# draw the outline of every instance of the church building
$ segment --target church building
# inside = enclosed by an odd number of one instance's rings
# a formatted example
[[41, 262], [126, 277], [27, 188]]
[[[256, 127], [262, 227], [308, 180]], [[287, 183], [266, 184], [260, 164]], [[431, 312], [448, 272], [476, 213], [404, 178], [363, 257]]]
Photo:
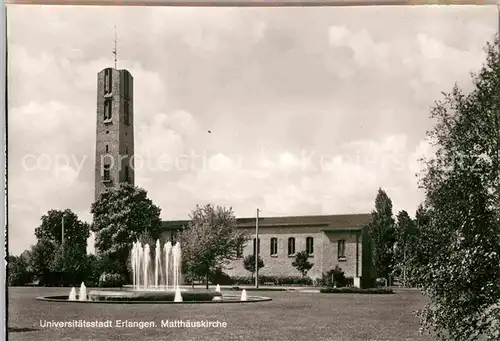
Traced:
[[[285, 277], [292, 276], [301, 276], [292, 264], [297, 253], [305, 250], [309, 255], [309, 261], [314, 264], [307, 276], [314, 280], [337, 266], [343, 270], [347, 278], [352, 278], [355, 286], [368, 287], [372, 285], [373, 272], [370, 240], [368, 235], [367, 226], [371, 218], [371, 214], [353, 214], [349, 215], [323, 215], [276, 217], [260, 217], [258, 223], [259, 237], [256, 243], [256, 218], [237, 218], [237, 228], [244, 230], [250, 238], [242, 253], [240, 258], [230, 263], [223, 271], [231, 276], [247, 276], [251, 274], [243, 267], [243, 259], [250, 254], [255, 254], [256, 244], [259, 255], [263, 259], [264, 266], [258, 273], [262, 275]], [[163, 221], [163, 240], [175, 241], [178, 233], [190, 223], [186, 221]]]
[[[314, 265], [307, 275], [313, 279], [320, 278], [322, 274], [338, 266], [342, 269], [347, 277], [352, 278], [355, 286], [370, 286], [372, 282], [373, 272], [370, 242], [367, 231], [367, 225], [370, 220], [370, 214], [348, 214], [342, 215], [272, 217], [259, 217], [259, 240], [255, 240], [256, 218], [237, 218], [238, 228], [245, 230], [250, 237], [250, 241], [241, 254], [242, 258], [232, 262], [224, 271], [231, 276], [249, 276], [243, 265], [243, 258], [257, 249], [265, 265], [259, 272], [261, 275], [278, 276], [299, 276], [298, 271], [291, 265], [298, 252], [306, 250]], [[97, 199], [102, 191], [124, 182], [134, 185], [134, 169], [133, 165], [134, 141], [133, 76], [126, 70], [118, 70], [114, 68], [106, 68], [97, 74], [97, 111], [95, 177], [95, 198]], [[163, 242], [169, 240], [174, 241], [177, 233], [188, 225], [189, 221], [163, 221]]]

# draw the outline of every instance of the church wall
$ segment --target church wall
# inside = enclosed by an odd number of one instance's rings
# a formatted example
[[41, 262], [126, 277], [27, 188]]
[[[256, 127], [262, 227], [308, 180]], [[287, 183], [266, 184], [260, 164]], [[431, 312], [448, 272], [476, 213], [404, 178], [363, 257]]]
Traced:
[[[312, 227], [272, 227], [268, 228], [259, 228], [259, 235], [261, 247], [260, 254], [265, 266], [258, 273], [262, 275], [279, 276], [300, 276], [300, 273], [292, 266], [295, 256], [288, 256], [288, 237], [294, 237], [296, 241], [296, 253], [306, 249], [306, 237], [314, 237], [314, 252], [309, 261], [314, 264], [313, 268], [308, 272], [308, 276], [313, 279], [320, 278], [323, 272], [326, 272], [332, 269], [337, 265], [345, 272], [346, 277], [356, 277], [356, 236], [349, 233], [339, 233], [331, 234], [321, 231], [320, 227], [316, 228]], [[232, 262], [227, 266], [225, 272], [232, 276], [249, 276], [250, 274], [243, 266], [243, 259], [246, 255], [253, 254], [253, 239], [255, 235], [255, 229], [248, 229], [251, 237], [244, 250], [242, 258]], [[338, 260], [337, 253], [337, 243], [339, 239], [345, 240], [345, 253], [346, 257], [345, 261]], [[278, 252], [277, 256], [270, 256], [270, 245], [272, 236], [278, 238]], [[362, 270], [362, 246], [360, 240], [358, 246], [359, 259], [358, 260], [358, 275], [361, 276]]]
[[[262, 275], [277, 276], [300, 276], [300, 273], [291, 265], [296, 257], [288, 255], [288, 238], [295, 237], [295, 253], [306, 250], [306, 237], [314, 237], [314, 252], [312, 257], [310, 257], [310, 262], [314, 264], [313, 268], [309, 271], [308, 276], [315, 278], [321, 276], [322, 260], [322, 252], [323, 246], [321, 242], [322, 234], [319, 228], [309, 227], [259, 227], [260, 251], [260, 255], [265, 265], [258, 273]], [[250, 239], [243, 251], [243, 258], [233, 261], [226, 268], [225, 272], [232, 276], [249, 276], [250, 274], [243, 266], [243, 259], [247, 256], [253, 253], [253, 240], [255, 237], [255, 229], [246, 229], [250, 237]], [[270, 252], [271, 238], [275, 236], [278, 240], [278, 252], [276, 256], [271, 256]]]

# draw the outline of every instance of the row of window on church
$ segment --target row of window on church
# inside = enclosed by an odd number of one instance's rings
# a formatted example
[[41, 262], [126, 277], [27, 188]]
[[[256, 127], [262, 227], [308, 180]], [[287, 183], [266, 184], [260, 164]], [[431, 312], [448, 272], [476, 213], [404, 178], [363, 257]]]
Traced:
[[[292, 256], [296, 254], [296, 238], [290, 236], [287, 240], [287, 255]], [[270, 247], [269, 254], [274, 257], [278, 256], [278, 238], [272, 237], [270, 240]], [[311, 257], [314, 253], [314, 237], [306, 237], [306, 248], [305, 250]], [[345, 259], [345, 240], [338, 240], [337, 248], [338, 254], [338, 259]], [[256, 251], [256, 245], [257, 243], [257, 251], [259, 255], [261, 253], [260, 246], [260, 237], [256, 243], [256, 237], [253, 240], [253, 255]], [[240, 255], [242, 255], [242, 250], [240, 250]]]

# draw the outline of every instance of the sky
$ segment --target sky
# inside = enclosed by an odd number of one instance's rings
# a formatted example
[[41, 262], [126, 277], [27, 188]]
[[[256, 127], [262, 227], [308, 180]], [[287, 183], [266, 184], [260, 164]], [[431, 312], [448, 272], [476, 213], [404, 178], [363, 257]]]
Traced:
[[136, 168], [136, 185], [146, 189], [150, 198], [160, 207], [163, 220], [187, 219], [197, 204], [232, 206], [237, 217], [253, 217], [259, 207], [262, 216], [370, 213], [379, 186], [392, 198], [395, 213], [405, 208], [412, 216], [424, 196], [415, 176], [422, 168], [419, 157], [433, 155], [425, 134], [434, 124], [429, 117], [430, 107], [457, 83], [465, 89], [471, 89], [470, 73], [478, 70], [485, 59], [484, 45], [493, 38], [498, 27], [495, 6], [458, 6], [302, 8], [207, 8], [28, 6], [8, 6], [8, 169], [9, 251], [15, 255], [37, 242], [33, 232], [49, 209], [71, 209], [84, 221], [91, 222], [90, 207], [94, 197], [94, 176], [97, 72], [113, 65], [114, 25], [118, 36], [118, 69], [128, 69], [134, 77], [134, 112]]

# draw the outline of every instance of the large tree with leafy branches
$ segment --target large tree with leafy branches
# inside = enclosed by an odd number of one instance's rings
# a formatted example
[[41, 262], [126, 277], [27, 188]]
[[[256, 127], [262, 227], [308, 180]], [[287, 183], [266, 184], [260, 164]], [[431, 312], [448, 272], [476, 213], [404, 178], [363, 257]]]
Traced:
[[41, 225], [35, 229], [35, 235], [37, 239], [37, 243], [32, 248], [30, 252], [30, 259], [29, 264], [36, 276], [42, 276], [53, 272], [63, 273], [63, 280], [72, 282], [71, 278], [80, 278], [84, 275], [87, 262], [87, 240], [90, 234], [90, 227], [88, 223], [81, 220], [74, 212], [69, 209], [63, 210], [56, 210], [54, 209], [49, 211], [41, 217]]
[[402, 277], [405, 286], [409, 283], [408, 279], [412, 276], [409, 272], [410, 269], [408, 263], [414, 252], [414, 248], [418, 241], [417, 237], [416, 224], [406, 211], [402, 210], [398, 214], [396, 218], [395, 231], [394, 265], [398, 275]]
[[420, 241], [420, 255], [412, 259], [417, 281], [430, 301], [427, 307], [420, 312], [424, 328], [434, 334], [437, 339], [444, 341], [500, 340], [500, 238], [500, 65], [499, 40], [486, 45], [486, 61], [478, 73], [473, 76], [473, 87], [468, 93], [456, 86], [436, 103], [431, 112], [431, 116], [436, 122], [435, 127], [427, 134], [436, 151], [434, 156], [424, 160], [426, 166], [421, 178], [421, 185], [426, 191], [425, 209], [427, 213], [427, 220], [419, 231], [422, 237]]
[[133, 186], [127, 183], [122, 183], [116, 187], [103, 192], [96, 201], [92, 205], [91, 209], [94, 219], [92, 230], [96, 236], [96, 240], [95, 247], [101, 258], [107, 258], [114, 261], [117, 265], [115, 269], [106, 269], [107, 271], [116, 272], [128, 277], [129, 273], [127, 265], [133, 243], [147, 233], [151, 238], [156, 239], [160, 237], [161, 229], [160, 208], [154, 204], [152, 200], [147, 196], [147, 192], [141, 188]]
[[231, 261], [239, 258], [239, 251], [246, 242], [247, 238], [246, 234], [241, 230], [237, 226], [236, 218], [232, 209], [219, 206], [215, 207], [210, 204], [203, 206], [198, 206], [190, 213], [190, 221], [186, 229], [181, 232], [180, 237], [182, 252], [183, 267], [192, 277], [203, 276], [207, 278], [206, 285], [208, 289], [208, 275], [218, 269], [222, 268]]
[[387, 278], [388, 280], [394, 268], [394, 246], [395, 240], [394, 227], [395, 223], [392, 211], [392, 201], [384, 190], [379, 188], [375, 201], [375, 210], [371, 212], [372, 218], [369, 225], [370, 236], [373, 243], [372, 253], [373, 251], [373, 261], [379, 277]]
[[74, 249], [86, 250], [87, 246], [87, 240], [90, 235], [90, 227], [88, 223], [80, 220], [76, 213], [68, 209], [64, 210], [49, 210], [46, 214], [41, 217], [41, 225], [35, 229], [35, 235], [39, 241], [45, 239], [52, 241], [57, 245], [61, 245], [63, 241], [63, 229], [64, 231], [64, 242], [70, 245]]

